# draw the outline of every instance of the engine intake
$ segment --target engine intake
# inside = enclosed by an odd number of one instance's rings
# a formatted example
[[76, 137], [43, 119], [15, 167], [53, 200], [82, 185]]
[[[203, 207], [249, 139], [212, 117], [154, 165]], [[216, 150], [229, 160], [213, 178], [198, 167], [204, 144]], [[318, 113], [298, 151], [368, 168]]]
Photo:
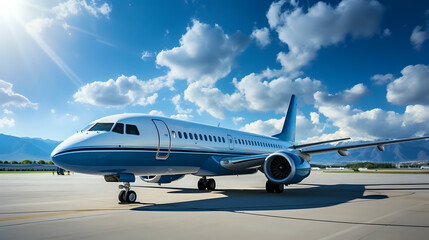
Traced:
[[170, 183], [174, 181], [178, 180], [184, 177], [184, 175], [180, 174], [182, 175], [160, 175], [144, 176], [140, 176], [140, 179], [144, 181], [144, 182], [153, 183], [163, 184], [166, 183]]
[[274, 183], [281, 184], [288, 184], [294, 177], [296, 172], [296, 168], [295, 163], [291, 156], [287, 153], [281, 152], [277, 152], [268, 156], [265, 160], [263, 167], [264, 173], [268, 180]]

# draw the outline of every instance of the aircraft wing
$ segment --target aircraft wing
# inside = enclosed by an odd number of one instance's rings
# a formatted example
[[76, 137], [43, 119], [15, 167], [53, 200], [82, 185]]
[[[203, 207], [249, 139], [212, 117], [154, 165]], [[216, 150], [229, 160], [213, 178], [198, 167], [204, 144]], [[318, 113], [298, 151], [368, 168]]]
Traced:
[[377, 146], [377, 147], [380, 151], [384, 151], [384, 145], [413, 141], [428, 139], [429, 137], [429, 136], [424, 136], [426, 137], [410, 138], [403, 139], [384, 141], [379, 141], [367, 143], [357, 144], [346, 145], [330, 147], [320, 148], [305, 150], [306, 149], [300, 150], [301, 153], [310, 155], [326, 153], [338, 151], [340, 155], [345, 156], [347, 155], [347, 150], [352, 149], [364, 148], [366, 147]]

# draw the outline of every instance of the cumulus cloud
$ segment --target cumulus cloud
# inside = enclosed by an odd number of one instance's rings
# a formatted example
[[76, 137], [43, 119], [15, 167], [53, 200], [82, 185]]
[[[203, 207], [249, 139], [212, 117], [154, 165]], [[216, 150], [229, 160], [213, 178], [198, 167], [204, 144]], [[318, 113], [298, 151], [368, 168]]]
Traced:
[[274, 110], [282, 112], [286, 110], [291, 96], [293, 94], [297, 95], [307, 103], [311, 105], [314, 101], [313, 94], [322, 88], [322, 83], [317, 80], [313, 80], [307, 77], [305, 78], [299, 78], [293, 79], [290, 77], [285, 76], [270, 78], [271, 72], [269, 71], [259, 74], [251, 73], [239, 81], [233, 81], [236, 87], [243, 96], [246, 102], [244, 105], [247, 109], [253, 110], [264, 111]]
[[126, 77], [122, 75], [115, 80], [111, 79], [105, 82], [97, 81], [88, 84], [80, 88], [73, 96], [76, 102], [85, 103], [97, 106], [110, 107], [119, 107], [132, 104], [146, 106], [155, 103], [158, 96], [157, 91], [164, 87], [172, 87], [174, 82], [166, 77], [165, 76], [152, 79], [145, 81], [140, 80], [135, 76]]
[[55, 18], [58, 21], [62, 22], [62, 26], [67, 30], [69, 26], [65, 21], [65, 19], [73, 15], [77, 15], [83, 11], [87, 12], [93, 16], [97, 17], [102, 16], [108, 18], [111, 11], [111, 7], [106, 2], [98, 4], [95, 0], [88, 3], [86, 0], [68, 0], [68, 1], [60, 3], [52, 8], [49, 12], [55, 17], [40, 17], [36, 18], [25, 24], [26, 31], [32, 35], [36, 35], [41, 33], [45, 28], [50, 27], [53, 23]]
[[177, 94], [171, 99], [173, 104], [175, 105], [175, 109], [177, 112], [177, 114], [170, 117], [183, 120], [188, 120], [193, 118], [194, 117], [190, 114], [193, 110], [189, 108], [185, 109], [184, 110], [181, 106], [182, 103], [180, 94]]
[[10, 83], [3, 80], [0, 80], [0, 105], [4, 107], [10, 106], [19, 107], [30, 107], [35, 109], [39, 108], [37, 103], [32, 103], [29, 99], [22, 95], [14, 92], [12, 89], [14, 85]]
[[193, 20], [193, 26], [187, 28], [187, 32], [180, 38], [180, 46], [169, 50], [163, 50], [157, 55], [156, 62], [159, 66], [164, 66], [170, 69], [168, 75], [175, 79], [185, 79], [189, 82], [205, 82], [206, 85], [213, 85], [219, 79], [226, 76], [230, 72], [233, 65], [235, 57], [245, 50], [249, 43], [249, 38], [239, 32], [228, 36], [219, 25], [212, 26], [202, 23], [197, 20]]
[[425, 111], [429, 110], [426, 106], [408, 106], [403, 114], [397, 113], [393, 111], [387, 111], [377, 108], [365, 111], [347, 105], [339, 106], [327, 105], [318, 107], [319, 112], [325, 116], [333, 125], [339, 129], [336, 132], [315, 137], [309, 138], [305, 141], [319, 141], [339, 138], [350, 137], [355, 140], [370, 140], [392, 138], [403, 138], [428, 134], [429, 130], [429, 115]]
[[15, 120], [12, 118], [2, 117], [4, 118], [0, 118], [0, 128], [10, 128], [15, 126]]
[[192, 119], [193, 117], [192, 115], [188, 114], [174, 114], [176, 115], [172, 115], [169, 117], [176, 119], [182, 120], [186, 120], [187, 121]]
[[[258, 134], [262, 134], [264, 135], [271, 136], [280, 132], [282, 128], [284, 121], [284, 117], [280, 119], [271, 119], [264, 121], [260, 120], [247, 124], [243, 127], [240, 130]], [[306, 118], [302, 115], [297, 115], [296, 128], [296, 138], [301, 139], [311, 137], [319, 134], [324, 130], [317, 125], [312, 124], [311, 121]]]
[[359, 101], [362, 97], [369, 94], [369, 91], [366, 86], [365, 86], [361, 83], [354, 86], [350, 89], [347, 89], [339, 93], [333, 94], [331, 94], [324, 92], [319, 91], [314, 94], [314, 98], [317, 104], [324, 105], [328, 104], [331, 105], [341, 105], [355, 103]]
[[244, 117], [233, 117], [232, 120], [235, 125], [237, 125], [244, 120]]
[[355, 0], [343, 0], [335, 8], [328, 4], [320, 1], [306, 10], [298, 6], [294, 0], [292, 5], [294, 9], [282, 11], [281, 7], [286, 1], [281, 1], [272, 3], [268, 12], [267, 16], [270, 27], [278, 32], [279, 39], [288, 45], [289, 50], [287, 53], [281, 52], [278, 54], [277, 59], [287, 71], [295, 71], [306, 65], [315, 58], [319, 49], [331, 45], [336, 44], [342, 41], [348, 36], [355, 38], [362, 37], [370, 37], [379, 32], [381, 20], [384, 10], [383, 6], [377, 1]]
[[147, 114], [151, 115], [156, 116], [165, 116], [163, 112], [158, 110], [152, 110]]
[[372, 75], [371, 80], [377, 85], [383, 85], [387, 83], [388, 83], [394, 79], [394, 76], [391, 74], [377, 74], [373, 76]]
[[253, 30], [251, 37], [256, 40], [257, 44], [263, 47], [267, 46], [271, 42], [269, 30], [269, 29], [265, 27], [261, 29], [257, 29]]
[[319, 121], [320, 116], [319, 114], [315, 112], [311, 112], [310, 115], [311, 122], [316, 125], [320, 123], [320, 119]]
[[143, 51], [142, 54], [141, 59], [144, 61], [148, 60], [147, 59], [152, 57], [153, 56], [152, 53], [151, 53], [147, 51]]
[[411, 36], [410, 35], [410, 40], [414, 48], [417, 50], [421, 49], [422, 44], [427, 40], [429, 39], [429, 28], [428, 26], [425, 30], [420, 26], [416, 26], [413, 30]]
[[405, 67], [401, 72], [402, 76], [394, 80], [387, 85], [387, 94], [386, 96], [388, 101], [394, 104], [401, 105], [407, 105], [416, 104], [429, 105], [429, 65], [417, 64], [419, 65], [410, 65]]
[[13, 111], [7, 109], [3, 109], [4, 114], [10, 115], [13, 114]]

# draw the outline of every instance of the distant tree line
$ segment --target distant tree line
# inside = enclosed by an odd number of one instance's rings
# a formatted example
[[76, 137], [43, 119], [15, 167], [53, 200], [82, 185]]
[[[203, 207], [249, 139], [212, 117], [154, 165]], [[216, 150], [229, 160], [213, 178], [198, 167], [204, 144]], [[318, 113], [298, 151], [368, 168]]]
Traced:
[[396, 168], [395, 164], [389, 163], [379, 163], [365, 162], [362, 162], [358, 163], [353, 163], [345, 165], [338, 166], [336, 165], [325, 165], [315, 164], [311, 164], [312, 167], [318, 167], [322, 169], [324, 169], [327, 167], [343, 167], [353, 169], [365, 168], [370, 169], [379, 169], [392, 168]]
[[53, 161], [48, 161], [40, 160], [38, 161], [24, 160], [20, 162], [16, 161], [1, 161], [0, 159], [0, 164], [47, 164], [54, 165]]

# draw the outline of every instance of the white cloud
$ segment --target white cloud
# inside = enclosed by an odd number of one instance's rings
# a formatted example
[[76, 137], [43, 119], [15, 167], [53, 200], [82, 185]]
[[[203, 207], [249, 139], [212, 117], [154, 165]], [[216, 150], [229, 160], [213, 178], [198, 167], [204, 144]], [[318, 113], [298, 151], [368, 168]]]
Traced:
[[141, 59], [144, 61], [148, 60], [147, 59], [152, 57], [153, 56], [152, 53], [151, 53], [147, 51], [143, 51], [142, 54]]
[[429, 39], [429, 27], [425, 30], [423, 30], [421, 26], [416, 26], [413, 30], [411, 36], [410, 35], [410, 40], [413, 46], [416, 50], [419, 50], [424, 42]]
[[310, 115], [311, 122], [316, 125], [320, 123], [319, 117], [320, 117], [318, 113], [314, 112], [311, 112]]
[[330, 5], [320, 1], [306, 10], [295, 3], [293, 11], [289, 9], [282, 12], [281, 8], [285, 1], [276, 2], [272, 3], [268, 12], [267, 16], [270, 27], [278, 32], [279, 39], [288, 45], [289, 53], [280, 52], [277, 57], [278, 60], [287, 71], [295, 71], [306, 65], [317, 56], [317, 52], [320, 48], [339, 43], [345, 39], [349, 35], [354, 38], [363, 37], [370, 37], [379, 32], [381, 20], [384, 9], [382, 5], [377, 1], [355, 0], [343, 0], [334, 8]]
[[190, 120], [194, 117], [192, 115], [186, 114], [174, 114], [176, 115], [172, 115], [169, 117], [176, 119], [183, 120], [188, 121], [186, 120]]
[[13, 114], [13, 111], [7, 109], [3, 109], [4, 114], [10, 115]]
[[0, 118], [0, 128], [10, 128], [15, 126], [15, 120], [12, 118], [2, 117], [4, 118]]
[[[284, 117], [280, 119], [271, 119], [264, 121], [260, 120], [247, 124], [239, 130], [253, 133], [266, 135], [271, 136], [280, 132], [283, 126], [284, 122]], [[306, 118], [302, 115], [297, 115], [296, 128], [296, 139], [301, 139], [305, 138], [312, 137], [321, 133], [322, 133], [323, 129], [322, 129], [317, 125], [312, 124], [311, 121]]]
[[372, 75], [371, 80], [377, 85], [383, 85], [387, 83], [388, 83], [394, 79], [394, 76], [391, 74], [384, 74], [386, 75], [381, 74], [377, 74], [373, 76]]
[[50, 111], [53, 115], [54, 114], [56, 113], [55, 109], [51, 109]]
[[180, 46], [169, 50], [163, 50], [157, 55], [156, 62], [159, 66], [167, 66], [170, 70], [168, 75], [175, 79], [186, 79], [190, 82], [205, 82], [206, 85], [213, 85], [219, 79], [227, 75], [231, 70], [235, 57], [241, 53], [248, 46], [249, 38], [241, 33], [236, 33], [232, 35], [225, 34], [221, 27], [217, 25], [213, 26], [199, 22], [198, 20], [193, 20], [193, 26], [187, 28], [187, 32], [180, 38]]
[[401, 72], [402, 76], [396, 79], [387, 85], [387, 94], [386, 96], [388, 101], [394, 104], [401, 105], [420, 104], [425, 105], [429, 105], [429, 65], [417, 64], [419, 65], [410, 65], [405, 67]]
[[49, 18], [36, 18], [26, 23], [25, 26], [27, 33], [34, 35], [40, 34], [43, 30], [44, 29], [51, 26], [53, 23], [53, 19]]
[[35, 109], [39, 108], [37, 103], [32, 103], [29, 99], [22, 95], [17, 93], [13, 92], [12, 87], [13, 89], [13, 84], [10, 83], [3, 80], [0, 80], [0, 105], [4, 107], [10, 106], [19, 107], [30, 107]]
[[305, 78], [298, 78], [293, 81], [290, 77], [284, 76], [272, 79], [269, 78], [270, 72], [268, 71], [261, 74], [252, 73], [246, 76], [240, 81], [234, 81], [235, 85], [239, 92], [243, 95], [246, 103], [242, 105], [251, 110], [265, 111], [274, 110], [282, 112], [286, 110], [291, 96], [293, 94], [297, 95], [306, 102], [310, 104], [314, 102], [313, 94], [322, 88], [321, 82], [317, 80], [313, 80], [307, 77]]
[[145, 106], [149, 104], [153, 104], [157, 100], [158, 95], [156, 91], [164, 87], [169, 87], [171, 88], [174, 82], [166, 77], [160, 77], [152, 79], [146, 81], [138, 80], [136, 76], [127, 77], [122, 75], [115, 80], [111, 79], [105, 82], [97, 81], [88, 84], [80, 88], [73, 96], [76, 102], [85, 103], [97, 106], [110, 107], [119, 107], [132, 104]]
[[236, 125], [243, 121], [244, 119], [244, 117], [233, 117], [232, 120], [235, 125]]
[[226, 94], [222, 93], [218, 88], [212, 87], [208, 87], [202, 82], [195, 82], [190, 84], [184, 93], [184, 98], [189, 101], [195, 103], [199, 108], [199, 112], [206, 111], [213, 116], [220, 119], [224, 119], [225, 117], [223, 110], [224, 108], [231, 111], [235, 111], [240, 109], [244, 106], [244, 102], [240, 93]]
[[165, 116], [163, 112], [161, 111], [156, 110], [152, 110], [147, 114], [155, 116]]
[[108, 17], [111, 10], [110, 6], [106, 3], [105, 2], [99, 5], [94, 1], [92, 1], [88, 4], [86, 0], [69, 0], [66, 2], [60, 3], [56, 6], [52, 8], [52, 10], [55, 15], [57, 19], [64, 19], [70, 16], [71, 15], [75, 15], [79, 14], [82, 10], [85, 10], [92, 15], [96, 17], [100, 16], [98, 15], [104, 15], [102, 16]]
[[253, 30], [252, 35], [251, 35], [253, 39], [255, 39], [259, 46], [263, 47], [267, 46], [271, 42], [269, 30], [269, 29], [265, 27], [261, 29], [257, 29]]
[[334, 105], [341, 105], [355, 103], [359, 101], [362, 97], [369, 94], [369, 91], [366, 86], [365, 86], [361, 83], [354, 86], [350, 89], [347, 89], [339, 93], [333, 94], [331, 94], [324, 92], [319, 91], [314, 94], [314, 98], [317, 104], [322, 105], [327, 105], [325, 104]]
[[175, 108], [179, 115], [180, 114], [190, 114], [192, 111], [193, 110], [189, 108], [187, 109], [183, 109], [181, 106], [182, 101], [181, 100], [181, 96], [182, 95], [178, 94], [176, 95], [171, 99], [173, 104], [175, 105]]
[[79, 118], [77, 116], [67, 113], [65, 114], [66, 118], [67, 118], [74, 122], [80, 121], [79, 120]]

